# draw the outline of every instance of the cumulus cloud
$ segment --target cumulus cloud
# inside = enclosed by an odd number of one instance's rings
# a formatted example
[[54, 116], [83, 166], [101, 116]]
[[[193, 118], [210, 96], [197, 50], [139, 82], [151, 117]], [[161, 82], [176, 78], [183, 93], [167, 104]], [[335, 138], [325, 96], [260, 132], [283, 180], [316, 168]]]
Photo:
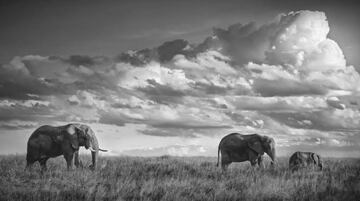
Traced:
[[324, 12], [300, 11], [281, 15], [273, 21], [262, 26], [258, 26], [254, 23], [244, 25], [238, 24], [230, 26], [227, 30], [219, 29], [214, 29], [214, 37], [206, 41], [208, 48], [212, 47], [228, 55], [239, 64], [240, 69], [244, 64], [245, 69], [252, 72], [257, 91], [270, 95], [285, 95], [299, 88], [295, 94], [309, 94], [326, 93], [327, 88], [335, 89], [354, 90], [359, 90], [359, 84], [360, 80], [359, 75], [352, 66], [346, 66], [345, 58], [341, 49], [336, 42], [327, 37], [330, 29]]

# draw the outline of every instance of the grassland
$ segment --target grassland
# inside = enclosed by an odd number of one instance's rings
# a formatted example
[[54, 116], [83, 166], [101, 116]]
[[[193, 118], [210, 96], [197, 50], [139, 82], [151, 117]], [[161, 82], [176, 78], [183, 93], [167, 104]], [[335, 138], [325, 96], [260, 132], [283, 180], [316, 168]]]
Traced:
[[[48, 171], [41, 175], [39, 171], [39, 166], [35, 165], [31, 171], [24, 171], [25, 161], [25, 156], [0, 156], [0, 200], [12, 201], [29, 200], [39, 201], [44, 200], [54, 201], [59, 200], [166, 200], [196, 201], [201, 200], [297, 200], [330, 200], [343, 201], [360, 200], [360, 159], [325, 159], [325, 167], [322, 172], [311, 170], [303, 170], [293, 173], [288, 170], [287, 159], [280, 157], [276, 168], [252, 169], [248, 163], [231, 165], [227, 173], [222, 173], [220, 169], [216, 167], [216, 158], [204, 158], [200, 157], [188, 158], [172, 157], [166, 156], [154, 158], [120, 157], [101, 157], [98, 162], [98, 169], [94, 172], [87, 169], [66, 170], [64, 159], [60, 157], [48, 160]], [[82, 161], [91, 161], [85, 155]]]

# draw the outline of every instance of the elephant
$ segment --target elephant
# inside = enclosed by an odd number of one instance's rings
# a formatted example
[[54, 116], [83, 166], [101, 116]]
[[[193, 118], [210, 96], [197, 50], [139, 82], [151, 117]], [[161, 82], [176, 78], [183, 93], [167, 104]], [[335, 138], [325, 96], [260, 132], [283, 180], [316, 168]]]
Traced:
[[290, 158], [289, 161], [289, 168], [293, 171], [297, 170], [302, 167], [307, 167], [311, 166], [314, 167], [318, 166], [321, 171], [323, 167], [321, 158], [318, 154], [311, 152], [304, 152], [298, 151], [294, 153], [293, 153]]
[[89, 167], [94, 170], [96, 167], [96, 160], [98, 152], [102, 151], [106, 152], [107, 150], [100, 149], [98, 143], [97, 139], [94, 133], [90, 127], [86, 125], [80, 124], [68, 124], [61, 126], [54, 127], [56, 126], [45, 125], [38, 128], [32, 133], [27, 142], [26, 169], [32, 166], [31, 165], [37, 161], [39, 162], [41, 167], [41, 171], [47, 170], [46, 163], [49, 158], [57, 157], [58, 156], [63, 155], [66, 161], [68, 171], [72, 166], [72, 161], [75, 154], [75, 166], [78, 167], [80, 166], [79, 157], [79, 147], [83, 146], [87, 149], [91, 149], [92, 159], [92, 165]]
[[233, 162], [237, 162], [250, 161], [250, 164], [254, 167], [257, 163], [260, 168], [263, 166], [263, 157], [264, 151], [271, 159], [272, 166], [275, 162], [275, 142], [273, 138], [267, 136], [263, 136], [256, 134], [245, 135], [237, 133], [231, 133], [221, 139], [218, 148], [218, 157], [217, 166], [219, 166], [219, 155], [221, 152], [221, 168], [225, 171], [229, 165]]

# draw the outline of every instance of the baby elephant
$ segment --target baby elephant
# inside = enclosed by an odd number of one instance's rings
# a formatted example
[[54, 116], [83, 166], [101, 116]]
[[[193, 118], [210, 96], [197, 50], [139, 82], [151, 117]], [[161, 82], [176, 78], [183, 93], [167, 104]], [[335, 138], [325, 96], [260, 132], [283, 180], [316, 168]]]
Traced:
[[311, 152], [303, 152], [297, 151], [290, 157], [289, 162], [289, 167], [293, 172], [301, 167], [305, 167], [312, 166], [312, 167], [317, 166], [322, 170], [322, 163], [321, 158], [318, 154]]

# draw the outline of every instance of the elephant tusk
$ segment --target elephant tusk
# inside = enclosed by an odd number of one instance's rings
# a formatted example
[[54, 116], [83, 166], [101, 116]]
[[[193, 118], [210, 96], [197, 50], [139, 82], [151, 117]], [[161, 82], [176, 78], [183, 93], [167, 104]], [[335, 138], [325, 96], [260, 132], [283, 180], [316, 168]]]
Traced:
[[99, 147], [99, 151], [106, 152], [109, 150], [100, 149]]
[[97, 151], [95, 150], [91, 147], [89, 147], [90, 151], [95, 152]]

